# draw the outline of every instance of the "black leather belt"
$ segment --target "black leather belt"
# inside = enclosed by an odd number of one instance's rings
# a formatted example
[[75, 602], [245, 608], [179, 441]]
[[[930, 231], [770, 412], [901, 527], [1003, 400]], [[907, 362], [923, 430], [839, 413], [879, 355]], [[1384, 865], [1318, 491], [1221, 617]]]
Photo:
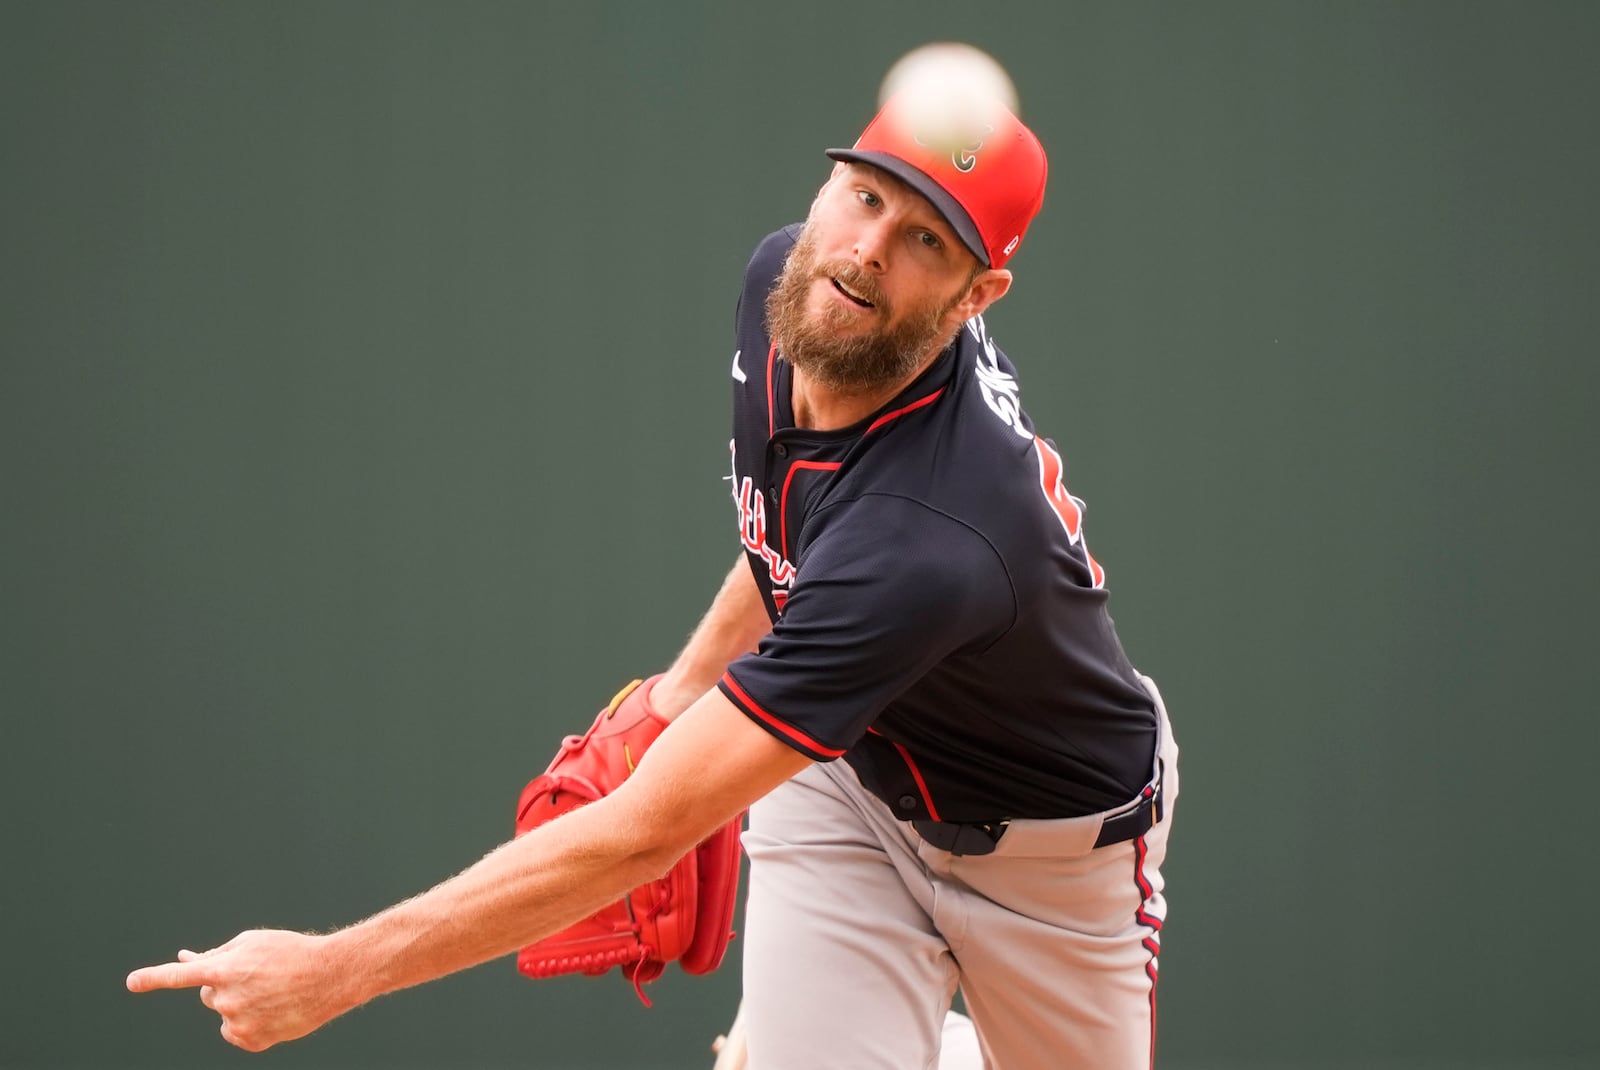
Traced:
[[[952, 823], [923, 819], [911, 821], [911, 825], [924, 840], [936, 848], [961, 856], [980, 856], [992, 853], [1008, 829], [1009, 821], [985, 823]], [[1159, 784], [1152, 788], [1147, 787], [1135, 806], [1104, 820], [1095, 843], [1096, 848], [1132, 840], [1145, 834], [1162, 817], [1163, 787]]]
[[1095, 844], [1095, 848], [1132, 840], [1143, 835], [1162, 817], [1164, 794], [1162, 783], [1158, 783], [1153, 789], [1147, 787], [1136, 806], [1124, 812], [1104, 820]]
[[1008, 826], [1008, 822], [962, 824], [921, 819], [910, 822], [921, 838], [935, 847], [955, 855], [968, 856], [986, 855], [992, 853]]

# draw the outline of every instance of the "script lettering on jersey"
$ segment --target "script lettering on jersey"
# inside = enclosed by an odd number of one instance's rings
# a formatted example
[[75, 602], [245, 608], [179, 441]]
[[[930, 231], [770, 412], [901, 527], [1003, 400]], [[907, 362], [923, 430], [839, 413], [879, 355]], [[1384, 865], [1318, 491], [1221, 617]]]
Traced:
[[1019, 395], [1020, 387], [1015, 377], [1001, 369], [995, 343], [987, 335], [982, 316], [978, 315], [967, 321], [966, 328], [979, 343], [979, 355], [975, 366], [981, 394], [988, 407], [1021, 438], [1030, 440], [1035, 436], [1026, 426], [1023, 418]]
[[[782, 554], [772, 549], [767, 540], [766, 497], [758, 492], [751, 477], [738, 478], [736, 468], [733, 477], [735, 484], [734, 498], [737, 511], [741, 542], [746, 550], [762, 559], [767, 566], [775, 603], [781, 606], [794, 579], [795, 568]], [[734, 443], [730, 440], [730, 455], [734, 450]]]

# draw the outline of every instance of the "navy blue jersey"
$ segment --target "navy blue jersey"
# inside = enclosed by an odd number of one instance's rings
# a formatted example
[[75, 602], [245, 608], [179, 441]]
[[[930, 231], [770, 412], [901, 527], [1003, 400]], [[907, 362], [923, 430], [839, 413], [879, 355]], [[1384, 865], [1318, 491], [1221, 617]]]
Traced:
[[747, 268], [737, 316], [734, 382], [733, 490], [742, 544], [774, 626], [757, 650], [731, 664], [718, 686], [733, 703], [774, 736], [817, 761], [846, 757], [867, 786], [900, 817], [963, 822], [1079, 816], [1126, 804], [1148, 781], [1156, 745], [1157, 713], [1121, 646], [1107, 611], [1104, 574], [1082, 537], [1083, 504], [1066, 492], [1060, 456], [1021, 410], [1014, 368], [975, 317], [926, 371], [879, 411], [849, 428], [824, 432], [793, 427], [790, 368], [767, 335], [764, 302], [800, 230], [793, 225], [764, 239]]

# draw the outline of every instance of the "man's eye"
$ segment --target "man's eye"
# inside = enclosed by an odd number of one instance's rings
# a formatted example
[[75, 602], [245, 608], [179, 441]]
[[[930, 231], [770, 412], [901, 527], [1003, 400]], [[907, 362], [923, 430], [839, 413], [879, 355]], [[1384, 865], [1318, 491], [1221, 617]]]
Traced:
[[931, 249], [937, 249], [942, 247], [942, 243], [938, 236], [929, 231], [921, 231], [919, 237], [921, 243], [925, 246]]
[[877, 208], [881, 202], [876, 194], [870, 191], [861, 190], [858, 195], [863, 204], [871, 208]]

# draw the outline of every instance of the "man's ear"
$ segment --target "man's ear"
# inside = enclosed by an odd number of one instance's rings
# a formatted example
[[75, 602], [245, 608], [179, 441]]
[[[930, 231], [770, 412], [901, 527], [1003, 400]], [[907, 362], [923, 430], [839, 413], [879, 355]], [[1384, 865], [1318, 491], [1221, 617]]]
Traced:
[[957, 322], [962, 323], [983, 312], [1007, 293], [1012, 283], [1012, 273], [1004, 269], [986, 269], [975, 278], [966, 295], [951, 312], [958, 317]]
[[808, 219], [823, 196], [848, 165], [841, 161], [835, 163], [827, 178], [814, 196], [808, 212]]

